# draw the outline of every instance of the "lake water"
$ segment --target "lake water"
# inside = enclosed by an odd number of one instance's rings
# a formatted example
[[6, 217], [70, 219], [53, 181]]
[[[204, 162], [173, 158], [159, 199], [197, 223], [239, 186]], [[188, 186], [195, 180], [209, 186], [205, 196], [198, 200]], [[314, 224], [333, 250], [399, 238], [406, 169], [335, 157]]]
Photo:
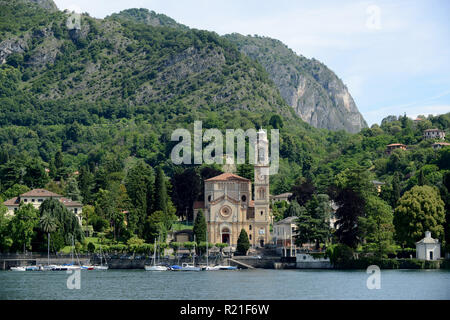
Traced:
[[351, 299], [374, 299], [378, 300], [389, 299], [450, 299], [450, 270], [381, 270], [381, 290], [369, 290], [366, 285], [369, 275], [364, 271], [306, 270], [273, 270], [257, 269], [253, 270], [198, 272], [162, 272], [158, 273], [135, 270], [81, 271], [80, 289], [67, 289], [67, 280], [70, 275], [65, 272], [22, 272], [0, 271], [0, 299], [51, 299], [73, 299], [77, 300], [116, 299], [208, 300], [258, 300]]

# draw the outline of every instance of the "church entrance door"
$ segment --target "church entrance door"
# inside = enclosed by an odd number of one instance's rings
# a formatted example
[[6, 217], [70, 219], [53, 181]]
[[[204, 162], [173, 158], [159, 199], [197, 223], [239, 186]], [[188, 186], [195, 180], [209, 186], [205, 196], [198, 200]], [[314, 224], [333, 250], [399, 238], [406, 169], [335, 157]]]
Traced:
[[222, 243], [230, 244], [230, 230], [228, 228], [224, 228], [222, 231]]
[[230, 242], [230, 235], [228, 234], [222, 234], [222, 243], [224, 243], [229, 244]]

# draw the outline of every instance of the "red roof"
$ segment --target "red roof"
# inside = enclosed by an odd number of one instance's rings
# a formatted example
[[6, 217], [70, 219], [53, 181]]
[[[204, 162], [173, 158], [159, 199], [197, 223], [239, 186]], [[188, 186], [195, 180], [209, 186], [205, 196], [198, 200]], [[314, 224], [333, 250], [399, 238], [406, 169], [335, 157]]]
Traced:
[[21, 198], [26, 197], [39, 197], [46, 198], [44, 197], [51, 198], [49, 197], [56, 198], [67, 207], [82, 207], [82, 204], [80, 202], [74, 201], [70, 199], [65, 198], [58, 194], [49, 191], [44, 189], [34, 189], [19, 196], [21, 197], [16, 197], [8, 200], [3, 203], [6, 206], [19, 206], [20, 204]]
[[234, 174], [230, 173], [224, 173], [220, 175], [206, 180], [204, 181], [226, 181], [239, 180], [241, 181], [250, 182], [250, 180]]
[[386, 147], [400, 146], [405, 146], [406, 148], [406, 145], [400, 144], [396, 143], [398, 144], [391, 144]]
[[19, 201], [18, 199], [20, 198], [16, 197], [11, 199], [10, 199], [4, 202], [3, 204], [6, 206], [10, 206], [19, 205]]

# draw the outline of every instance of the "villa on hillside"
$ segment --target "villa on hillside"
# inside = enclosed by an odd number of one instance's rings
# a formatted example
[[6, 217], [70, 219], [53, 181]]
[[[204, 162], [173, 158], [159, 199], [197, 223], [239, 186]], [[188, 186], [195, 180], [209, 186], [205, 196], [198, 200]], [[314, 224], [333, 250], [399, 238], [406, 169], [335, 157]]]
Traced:
[[450, 146], [450, 143], [444, 142], [438, 142], [436, 143], [435, 143], [432, 145], [433, 149], [438, 150], [442, 148]]
[[386, 153], [388, 154], [388, 155], [392, 153], [392, 151], [396, 150], [397, 149], [406, 150], [407, 148], [407, 146], [403, 144], [395, 143], [397, 144], [393, 144], [387, 145]]
[[445, 138], [445, 131], [438, 129], [428, 129], [424, 131], [423, 135], [424, 139], [439, 139], [444, 140]]
[[380, 181], [374, 180], [371, 181], [372, 183], [375, 187], [378, 193], [382, 192], [381, 191], [382, 186], [386, 184], [385, 183]]
[[285, 201], [289, 203], [289, 197], [293, 196], [292, 195], [292, 193], [288, 192], [289, 193], [285, 193], [277, 195], [271, 195], [270, 198], [273, 202], [278, 202]]
[[70, 211], [74, 213], [78, 220], [81, 226], [82, 222], [82, 216], [81, 218], [82, 209], [82, 204], [76, 201], [73, 201], [62, 196], [44, 189], [34, 189], [19, 196], [8, 200], [3, 203], [8, 209], [7, 215], [13, 215], [18, 210], [21, 203], [22, 202], [26, 204], [31, 203], [38, 210], [40, 206], [45, 200], [53, 198], [59, 201]]

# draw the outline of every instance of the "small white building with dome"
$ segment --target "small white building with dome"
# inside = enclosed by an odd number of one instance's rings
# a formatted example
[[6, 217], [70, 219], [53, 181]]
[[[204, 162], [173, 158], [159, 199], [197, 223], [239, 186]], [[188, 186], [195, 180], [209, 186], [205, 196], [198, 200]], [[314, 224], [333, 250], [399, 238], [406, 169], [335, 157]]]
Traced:
[[416, 243], [416, 258], [422, 260], [439, 260], [441, 257], [441, 252], [440, 243], [438, 239], [433, 239], [431, 236], [431, 232], [426, 230], [425, 234], [425, 238], [424, 238]]

